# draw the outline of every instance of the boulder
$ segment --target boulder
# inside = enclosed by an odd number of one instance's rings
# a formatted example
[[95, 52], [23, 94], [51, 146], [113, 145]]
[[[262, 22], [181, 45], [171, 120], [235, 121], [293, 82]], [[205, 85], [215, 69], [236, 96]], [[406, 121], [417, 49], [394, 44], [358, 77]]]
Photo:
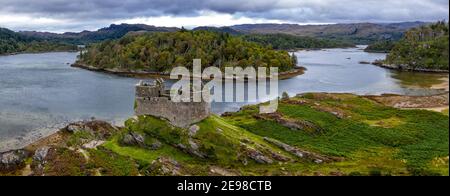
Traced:
[[286, 162], [291, 161], [291, 159], [278, 153], [272, 152], [271, 155], [273, 159], [281, 162]]
[[45, 163], [46, 165], [46, 160], [49, 154], [51, 148], [46, 146], [41, 148], [40, 148], [36, 150], [34, 155], [33, 156], [33, 166], [34, 172], [41, 173], [43, 173], [44, 167]]
[[264, 140], [290, 153], [299, 158], [306, 159], [312, 161], [317, 164], [320, 164], [326, 162], [340, 161], [340, 159], [332, 157], [329, 157], [321, 155], [311, 152], [297, 148], [281, 142], [277, 140], [265, 137]]
[[94, 149], [98, 147], [99, 146], [103, 145], [105, 142], [106, 141], [94, 140], [92, 141], [87, 143], [82, 146], [85, 149]]
[[83, 121], [69, 124], [68, 126], [63, 129], [63, 130], [68, 132], [71, 133], [76, 133], [82, 131], [86, 131], [91, 133], [96, 136], [100, 139], [104, 140], [107, 139], [113, 135], [113, 133], [117, 132], [118, 128], [106, 122], [97, 120], [94, 120], [90, 121]]
[[136, 141], [135, 140], [131, 134], [127, 134], [123, 136], [120, 142], [122, 145], [127, 146], [132, 146], [136, 145]]
[[[272, 164], [273, 162], [273, 160], [258, 150], [251, 148], [246, 145], [241, 143], [241, 147], [243, 154], [242, 154], [258, 163], [263, 164]], [[241, 158], [243, 161], [244, 165], [246, 165], [247, 160], [246, 160], [245, 156], [243, 159]]]
[[199, 148], [198, 144], [193, 140], [192, 139], [188, 139], [190, 140], [188, 141], [190, 145], [191, 148], [195, 151], [197, 151]]
[[34, 155], [33, 156], [33, 160], [39, 162], [44, 162], [48, 154], [50, 148], [48, 147], [43, 147], [41, 148], [36, 150]]
[[159, 157], [159, 158], [152, 162], [150, 166], [146, 171], [146, 175], [157, 176], [183, 176], [188, 174], [184, 171], [184, 170], [182, 165], [175, 160], [171, 158], [167, 157]]
[[190, 137], [194, 137], [200, 129], [201, 128], [197, 125], [192, 125], [189, 129], [189, 135]]
[[280, 113], [270, 113], [268, 114], [257, 114], [253, 115], [254, 118], [260, 120], [267, 120], [274, 121], [279, 124], [283, 126], [292, 130], [302, 130], [307, 131], [313, 133], [319, 133], [324, 132], [322, 128], [306, 120], [296, 119], [292, 119], [285, 117]]
[[[192, 147], [187, 147], [183, 144], [178, 144], [176, 145], [175, 146], [175, 147], [183, 151], [184, 152], [189, 154], [203, 159], [209, 157], [206, 154], [197, 150]], [[196, 145], [195, 142], [194, 144]], [[191, 143], [190, 145], [192, 145]]]
[[155, 141], [149, 145], [149, 148], [152, 150], [157, 150], [161, 148], [162, 147], [162, 143], [158, 140], [155, 139]]
[[157, 150], [161, 148], [162, 147], [162, 143], [159, 140], [155, 139], [151, 142], [146, 141], [145, 136], [139, 133], [133, 132], [131, 132], [125, 135], [124, 135], [120, 142], [122, 145], [127, 146], [136, 146], [149, 149], [152, 150]]
[[121, 139], [121, 144], [125, 145], [126, 146], [134, 146], [145, 147], [145, 140], [144, 136], [138, 133], [132, 132], [129, 133], [123, 136], [122, 141]]
[[21, 169], [26, 166], [25, 165], [25, 161], [28, 157], [28, 153], [24, 150], [12, 150], [14, 151], [3, 152], [5, 153], [0, 153], [0, 172], [11, 172], [15, 170]]
[[252, 149], [247, 149], [247, 156], [252, 159], [258, 163], [263, 164], [272, 164], [273, 162], [273, 160], [266, 156], [262, 153], [256, 150]]
[[137, 144], [141, 146], [145, 146], [145, 137], [142, 135], [138, 133], [132, 132], [130, 134], [134, 139]]

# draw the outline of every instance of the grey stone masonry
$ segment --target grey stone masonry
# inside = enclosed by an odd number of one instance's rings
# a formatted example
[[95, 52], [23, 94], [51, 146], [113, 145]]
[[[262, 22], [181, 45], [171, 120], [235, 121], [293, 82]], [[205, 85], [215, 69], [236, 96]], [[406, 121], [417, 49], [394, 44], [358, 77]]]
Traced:
[[169, 95], [165, 89], [164, 82], [162, 79], [158, 79], [152, 84], [145, 83], [141, 81], [136, 86], [136, 97], [135, 114], [139, 116], [146, 115], [167, 119], [171, 124], [177, 127], [185, 128], [195, 123], [197, 123], [210, 116], [211, 105], [207, 102], [172, 102]]

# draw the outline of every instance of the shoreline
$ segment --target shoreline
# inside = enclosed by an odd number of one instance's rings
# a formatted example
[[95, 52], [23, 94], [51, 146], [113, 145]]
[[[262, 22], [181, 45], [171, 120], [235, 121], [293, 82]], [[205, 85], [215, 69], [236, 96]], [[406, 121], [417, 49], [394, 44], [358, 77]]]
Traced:
[[372, 62], [371, 64], [379, 67], [388, 69], [401, 71], [414, 72], [433, 73], [449, 73], [449, 70], [430, 69], [420, 68], [418, 68], [414, 69], [407, 66], [397, 65], [386, 64], [381, 62], [375, 61], [376, 62]]
[[388, 54], [389, 52], [388, 51], [384, 51], [370, 50], [365, 50], [363, 51], [368, 53], [383, 54]]
[[332, 47], [326, 48], [328, 47], [324, 48], [302, 48], [286, 49], [279, 49], [282, 51], [292, 52], [305, 51], [318, 51], [322, 50], [337, 49], [344, 49], [359, 48], [356, 44], [355, 46], [343, 47]]
[[[170, 74], [168, 73], [149, 72], [141, 71], [126, 71], [113, 69], [109, 69], [99, 68], [83, 64], [77, 63], [72, 63], [71, 67], [83, 69], [91, 71], [104, 73], [116, 75], [124, 77], [139, 78], [145, 79], [146, 78], [157, 78], [170, 79]], [[292, 78], [301, 75], [303, 75], [307, 69], [306, 68], [301, 66], [297, 66], [292, 69], [292, 70], [279, 73], [278, 75], [278, 79], [280, 80], [284, 80]], [[240, 80], [245, 80], [247, 79], [236, 78], [236, 77], [232, 79]], [[222, 78], [226, 79], [230, 79], [232, 78], [225, 78], [225, 76]], [[267, 78], [270, 79], [270, 77]]]
[[39, 54], [52, 53], [67, 52], [71, 52], [75, 53], [76, 52], [80, 52], [76, 50], [58, 50], [56, 51], [49, 51], [33, 52], [22, 52], [10, 53], [0, 54], [0, 57], [7, 56], [11, 56], [27, 54]]

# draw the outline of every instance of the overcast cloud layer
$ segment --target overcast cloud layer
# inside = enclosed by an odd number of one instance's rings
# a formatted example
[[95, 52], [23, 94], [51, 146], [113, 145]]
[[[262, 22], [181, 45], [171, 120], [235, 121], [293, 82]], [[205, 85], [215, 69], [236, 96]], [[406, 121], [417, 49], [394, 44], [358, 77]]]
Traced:
[[188, 27], [209, 25], [214, 26], [220, 26], [247, 23], [339, 23], [362, 22], [388, 22], [449, 20], [448, 0], [0, 0], [0, 26], [20, 30], [35, 30], [60, 32], [69, 31], [93, 30], [114, 23], [128, 22], [133, 23], [144, 23], [159, 26], [188, 26]]

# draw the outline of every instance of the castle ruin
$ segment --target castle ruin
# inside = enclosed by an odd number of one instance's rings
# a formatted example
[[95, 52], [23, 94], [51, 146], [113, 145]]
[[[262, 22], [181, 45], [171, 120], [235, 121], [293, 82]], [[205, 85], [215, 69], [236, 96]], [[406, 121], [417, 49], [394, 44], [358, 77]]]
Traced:
[[136, 86], [136, 97], [135, 114], [139, 116], [142, 115], [150, 115], [156, 117], [167, 119], [173, 126], [184, 128], [201, 121], [210, 116], [211, 106], [209, 102], [172, 102], [170, 95], [170, 91], [165, 89], [164, 81], [162, 79], [158, 79], [151, 84], [140, 81]]

